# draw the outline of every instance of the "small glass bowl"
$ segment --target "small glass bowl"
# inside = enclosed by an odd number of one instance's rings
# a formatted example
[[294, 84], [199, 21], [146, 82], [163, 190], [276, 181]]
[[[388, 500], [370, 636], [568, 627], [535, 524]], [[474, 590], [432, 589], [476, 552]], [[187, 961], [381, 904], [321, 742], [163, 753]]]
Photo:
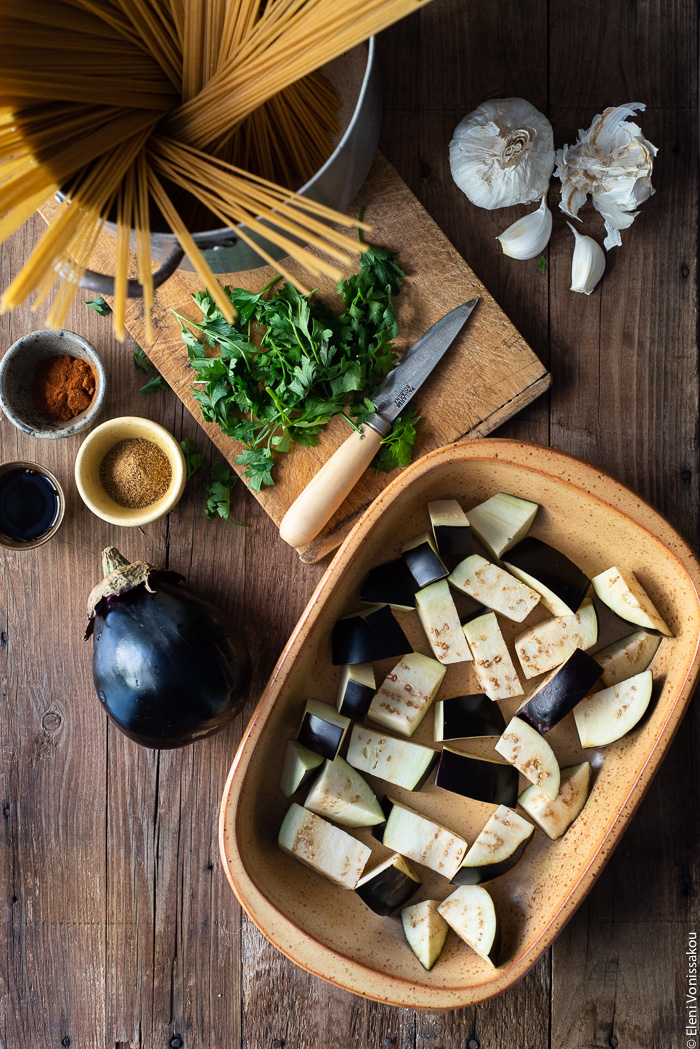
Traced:
[[35, 471], [49, 480], [55, 488], [58, 499], [58, 512], [53, 522], [46, 532], [34, 539], [26, 540], [17, 539], [4, 533], [0, 522], [0, 546], [10, 549], [19, 550], [31, 549], [42, 545], [52, 538], [61, 525], [65, 511], [65, 497], [62, 487], [57, 479], [49, 470], [37, 463], [26, 461], [10, 461], [0, 464], [0, 478], [13, 471], [26, 470]]

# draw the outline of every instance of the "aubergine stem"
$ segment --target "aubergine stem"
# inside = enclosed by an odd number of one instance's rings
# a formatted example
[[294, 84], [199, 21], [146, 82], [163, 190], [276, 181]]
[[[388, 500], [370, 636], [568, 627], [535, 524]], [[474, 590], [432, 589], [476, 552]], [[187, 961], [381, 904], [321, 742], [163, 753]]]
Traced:
[[129, 565], [130, 562], [120, 553], [116, 547], [110, 547], [103, 550], [102, 557], [102, 567], [104, 578], [112, 572], [119, 568], [123, 568]]

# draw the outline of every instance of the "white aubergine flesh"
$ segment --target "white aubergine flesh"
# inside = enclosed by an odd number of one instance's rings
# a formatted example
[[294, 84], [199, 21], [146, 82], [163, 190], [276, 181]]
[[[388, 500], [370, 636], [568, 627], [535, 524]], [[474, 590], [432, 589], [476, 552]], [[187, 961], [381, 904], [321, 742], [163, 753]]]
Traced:
[[448, 924], [438, 911], [439, 901], [427, 900], [403, 909], [401, 913], [402, 925], [407, 942], [421, 965], [428, 971], [432, 968], [442, 952], [449, 929]]
[[535, 786], [528, 787], [518, 798], [518, 803], [541, 830], [554, 840], [562, 836], [580, 813], [584, 806], [588, 797], [590, 786], [591, 767], [589, 762], [585, 762], [562, 769], [560, 788], [555, 800], [550, 799]]
[[449, 581], [453, 586], [467, 594], [485, 606], [516, 622], [522, 622], [539, 602], [541, 596], [528, 586], [514, 578], [512, 574], [491, 563], [479, 555], [474, 554], [459, 564], [449, 576]]
[[585, 650], [591, 647], [596, 643], [598, 635], [598, 622], [592, 599], [586, 598], [576, 614], [549, 618], [535, 625], [516, 637], [514, 646], [524, 674], [526, 678], [533, 678], [548, 672], [561, 664], [578, 648]]
[[556, 798], [560, 782], [560, 770], [556, 757], [549, 744], [535, 729], [517, 717], [513, 717], [495, 747], [496, 751], [500, 754], [550, 799]]
[[281, 788], [286, 797], [291, 797], [295, 792], [308, 783], [315, 770], [325, 761], [322, 756], [295, 741], [289, 741], [285, 753], [280, 782]]
[[624, 572], [615, 566], [591, 578], [593, 587], [600, 600], [622, 619], [648, 630], [655, 630], [666, 636], [673, 636], [671, 631], [655, 607], [651, 599], [632, 572]]
[[466, 841], [453, 831], [391, 798], [392, 806], [386, 825], [383, 838], [384, 846], [441, 874], [449, 880], [454, 876], [462, 862], [468, 846]]
[[342, 825], [350, 827], [372, 826], [384, 822], [385, 816], [380, 804], [369, 785], [358, 772], [339, 755], [332, 761], [326, 760], [323, 768], [307, 794], [304, 805], [308, 810]]
[[406, 740], [394, 738], [380, 731], [356, 724], [352, 730], [347, 756], [348, 763], [361, 772], [371, 775], [412, 791], [423, 782], [438, 760], [438, 754], [430, 748]]
[[477, 884], [491, 880], [504, 874], [519, 860], [530, 841], [535, 827], [511, 808], [501, 804], [489, 819], [468, 851], [462, 864], [453, 880], [453, 884]]
[[438, 691], [447, 670], [436, 660], [417, 652], [412, 652], [401, 659], [388, 674], [373, 698], [367, 714], [368, 718], [385, 727], [410, 737], [423, 719]]
[[371, 855], [371, 849], [344, 831], [297, 804], [293, 802], [284, 819], [278, 837], [278, 845], [282, 850], [341, 887], [349, 889], [355, 888]]
[[603, 669], [602, 683], [606, 686], [614, 685], [640, 673], [649, 667], [661, 643], [661, 636], [640, 630], [631, 634], [596, 652], [594, 656]]
[[459, 887], [439, 905], [438, 911], [456, 933], [481, 957], [496, 968], [500, 951], [500, 927], [492, 899], [487, 890], [479, 885], [467, 885]]
[[468, 516], [472, 532], [489, 554], [497, 560], [501, 559], [501, 555], [526, 536], [537, 514], [538, 504], [504, 493], [499, 493], [470, 510]]
[[415, 596], [417, 612], [429, 643], [436, 658], [443, 664], [450, 664], [467, 661], [471, 661], [472, 657], [447, 580], [442, 579], [418, 591]]
[[608, 745], [626, 735], [639, 721], [646, 711], [652, 694], [653, 678], [651, 670], [646, 670], [639, 674], [586, 697], [574, 708], [574, 716], [582, 747], [595, 747]]
[[494, 612], [489, 612], [465, 623], [463, 629], [473, 655], [474, 667], [480, 686], [490, 700], [502, 700], [523, 694], [523, 689], [498, 623]]

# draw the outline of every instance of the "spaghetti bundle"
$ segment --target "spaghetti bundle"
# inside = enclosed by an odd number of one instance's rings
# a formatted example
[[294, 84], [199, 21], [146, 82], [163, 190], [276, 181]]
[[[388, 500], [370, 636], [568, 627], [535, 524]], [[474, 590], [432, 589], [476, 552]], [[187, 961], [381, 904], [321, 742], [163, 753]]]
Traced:
[[[340, 278], [342, 268], [362, 247], [356, 238], [331, 226], [349, 227], [355, 221], [293, 192], [327, 160], [338, 128], [339, 101], [318, 68], [429, 0], [23, 0], [0, 0], [0, 242], [7, 238], [52, 194], [63, 194], [56, 218], [2, 297], [0, 309], [10, 310], [34, 293], [36, 307], [60, 284], [47, 323], [61, 325], [106, 221], [116, 222], [114, 331], [122, 339], [132, 236], [147, 319], [153, 300], [151, 229], [163, 223], [175, 236], [226, 317], [232, 320], [232, 307], [193, 239], [193, 232], [214, 219], [226, 226], [238, 226], [236, 233], [267, 261], [273, 261], [252, 237], [257, 233], [298, 261], [310, 274]], [[285, 278], [299, 283], [276, 263]]]

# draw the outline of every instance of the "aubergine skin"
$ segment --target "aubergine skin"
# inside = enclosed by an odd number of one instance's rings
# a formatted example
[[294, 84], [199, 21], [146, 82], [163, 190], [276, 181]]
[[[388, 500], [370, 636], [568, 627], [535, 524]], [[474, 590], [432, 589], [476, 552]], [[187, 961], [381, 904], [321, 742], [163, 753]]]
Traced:
[[178, 748], [215, 733], [240, 712], [245, 701], [250, 668], [248, 653], [242, 641], [235, 637], [218, 609], [183, 588], [153, 574], [150, 579], [154, 592], [141, 585], [116, 596], [103, 598], [95, 607], [93, 661], [93, 679], [99, 697], [108, 715], [127, 737], [145, 747], [160, 749]]

